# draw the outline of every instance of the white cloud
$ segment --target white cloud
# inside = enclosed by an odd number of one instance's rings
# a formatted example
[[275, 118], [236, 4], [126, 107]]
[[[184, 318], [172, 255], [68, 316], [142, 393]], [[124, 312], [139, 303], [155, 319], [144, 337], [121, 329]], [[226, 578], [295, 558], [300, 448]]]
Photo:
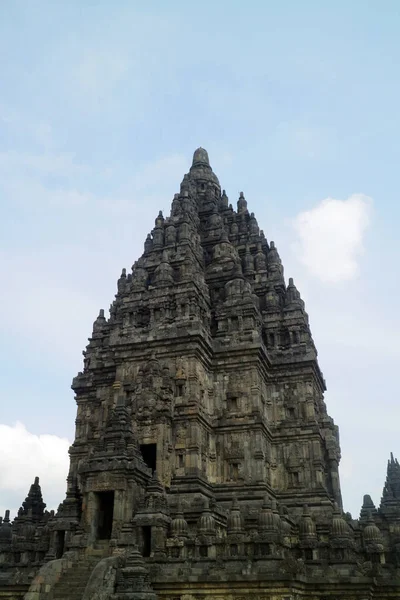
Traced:
[[64, 499], [66, 488], [66, 479], [68, 472], [68, 450], [70, 443], [67, 439], [45, 434], [37, 435], [29, 432], [22, 423], [18, 422], [13, 426], [0, 424], [0, 484], [1, 496], [0, 515], [5, 509], [9, 508], [14, 516], [24, 500], [35, 477], [39, 476], [44, 500], [49, 510], [57, 508], [59, 503]]
[[363, 194], [353, 194], [346, 200], [341, 200], [330, 198], [324, 200], [311, 210], [300, 213], [293, 222], [293, 226], [297, 235], [296, 250], [297, 257], [312, 275], [325, 283], [335, 283], [350, 280], [357, 276], [359, 267], [358, 260], [364, 251], [363, 238], [370, 221], [371, 199]]

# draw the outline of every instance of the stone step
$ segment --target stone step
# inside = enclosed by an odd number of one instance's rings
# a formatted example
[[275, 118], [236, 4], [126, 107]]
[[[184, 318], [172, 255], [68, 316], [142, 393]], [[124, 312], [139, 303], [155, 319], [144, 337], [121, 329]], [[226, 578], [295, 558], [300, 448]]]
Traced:
[[89, 573], [93, 571], [94, 567], [94, 566], [84, 570], [72, 570], [72, 569], [66, 572], [67, 573], [70, 575], [76, 576], [78, 577], [85, 576]]
[[85, 586], [87, 582], [86, 580], [82, 582], [81, 582], [78, 584], [73, 584], [69, 582], [66, 583], [61, 585], [61, 584], [57, 586], [58, 591], [59, 590], [68, 589], [74, 590], [72, 589], [77, 589], [83, 586], [84, 584]]
[[69, 576], [69, 574], [66, 574], [62, 579], [63, 581], [76, 582], [80, 582], [86, 580], [90, 576], [91, 572], [92, 571], [88, 571], [84, 576], [79, 576], [79, 577], [72, 575], [73, 576]]
[[68, 582], [75, 583], [79, 583], [88, 579], [90, 575], [90, 572], [89, 572], [83, 577], [70, 576], [72, 577], [65, 576], [65, 580], [68, 580]]
[[88, 580], [90, 576], [90, 573], [89, 573], [84, 577], [78, 578], [65, 576], [62, 580], [59, 581], [60, 585], [64, 582], [68, 582], [68, 584], [80, 584], [84, 581]]
[[86, 557], [80, 562], [74, 565], [64, 573], [54, 588], [53, 600], [81, 600], [84, 591], [91, 574], [95, 566], [103, 556], [93, 556], [91, 557]]
[[80, 585], [88, 580], [90, 576], [90, 574], [88, 574], [85, 578], [77, 579], [69, 578], [67, 577], [61, 581], [60, 579], [59, 585], [68, 585], [75, 586]]
[[74, 595], [81, 596], [83, 595], [84, 590], [86, 586], [83, 586], [78, 589], [65, 589], [61, 590], [57, 589], [54, 590], [54, 600], [65, 597], [65, 598], [69, 598]]
[[88, 576], [93, 570], [94, 569], [89, 569], [83, 572], [68, 572], [68, 571], [64, 574], [72, 578], [83, 578]]
[[72, 567], [67, 571], [65, 571], [69, 573], [84, 574], [91, 571], [96, 566], [94, 565], [98, 562], [97, 560], [95, 564], [85, 565], [86, 566]]
[[85, 589], [85, 585], [78, 590], [64, 590], [62, 591], [54, 590], [53, 600], [81, 600]]
[[82, 596], [86, 586], [82, 586], [82, 587], [75, 589], [67, 590], [69, 589], [58, 590], [54, 590], [54, 597], [58, 599], [63, 597], [68, 598], [73, 595], [75, 595]]
[[57, 587], [57, 593], [63, 593], [64, 591], [69, 593], [70, 592], [78, 591], [84, 589], [82, 588], [86, 587], [87, 582], [85, 582], [78, 586], [67, 586]]
[[54, 590], [54, 597], [53, 595], [54, 600], [60, 600], [64, 598], [69, 600], [72, 596], [76, 596], [80, 599], [82, 597], [86, 586], [82, 586], [81, 588], [74, 590]]
[[69, 578], [65, 578], [64, 580], [59, 582], [59, 584], [60, 586], [65, 585], [77, 586], [82, 584], [82, 583], [87, 581], [89, 578], [89, 574], [88, 576], [79, 580], [74, 580]]

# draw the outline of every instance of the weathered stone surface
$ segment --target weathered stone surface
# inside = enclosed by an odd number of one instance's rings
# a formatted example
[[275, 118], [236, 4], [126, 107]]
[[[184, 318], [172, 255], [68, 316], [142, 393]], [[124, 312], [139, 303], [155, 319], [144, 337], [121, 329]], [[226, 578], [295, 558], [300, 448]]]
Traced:
[[0, 528], [0, 593], [32, 582], [26, 600], [135, 600], [211, 598], [221, 600], [250, 598], [259, 600], [399, 598], [400, 592], [400, 465], [391, 455], [380, 508], [365, 495], [359, 521], [343, 512], [338, 469], [340, 458], [338, 429], [327, 413], [324, 397], [325, 386], [303, 301], [292, 279], [285, 283], [283, 266], [275, 243], [266, 239], [241, 192], [235, 212], [212, 169], [206, 150], [195, 151], [192, 165], [173, 201], [169, 217], [159, 213], [144, 245], [144, 252], [128, 273], [123, 268], [108, 319], [101, 309], [84, 355], [84, 369], [72, 380], [77, 402], [76, 437], [71, 449], [66, 497], [55, 514], [46, 513], [37, 479], [12, 525], [7, 515]]
[[59, 581], [63, 574], [67, 572], [72, 566], [73, 553], [65, 553], [64, 557], [60, 559], [50, 561], [41, 567], [38, 574], [34, 579], [30, 586], [28, 593], [24, 596], [25, 600], [40, 600], [43, 598], [52, 598], [53, 596], [52, 592], [54, 588]]
[[114, 592], [117, 570], [120, 560], [115, 556], [102, 559], [94, 568], [91, 574], [83, 595], [81, 600], [108, 600]]

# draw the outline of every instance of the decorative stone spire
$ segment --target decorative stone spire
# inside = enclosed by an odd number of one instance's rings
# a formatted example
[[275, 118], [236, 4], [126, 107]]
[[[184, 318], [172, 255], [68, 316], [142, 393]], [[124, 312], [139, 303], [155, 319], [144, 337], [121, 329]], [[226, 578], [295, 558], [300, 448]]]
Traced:
[[12, 537], [12, 527], [10, 521], [10, 511], [6, 509], [4, 519], [2, 522], [0, 529], [0, 548], [2, 544], [3, 544], [7, 545], [11, 543]]
[[349, 527], [347, 523], [343, 517], [342, 513], [336, 502], [335, 504], [333, 514], [331, 529], [331, 539], [335, 540], [336, 544], [341, 541], [344, 542], [349, 539], [350, 535], [350, 531]]
[[250, 247], [247, 244], [243, 261], [244, 263], [244, 273], [248, 275], [250, 275], [254, 273], [254, 259], [250, 251]]
[[183, 197], [187, 197], [189, 196], [190, 186], [189, 174], [185, 174], [182, 180], [180, 188], [180, 196]]
[[281, 528], [281, 524], [282, 525], [277, 502], [275, 498], [271, 498], [271, 507], [274, 519], [275, 528], [278, 532]]
[[153, 246], [153, 242], [151, 236], [151, 234], [149, 233], [146, 238], [144, 245], [144, 250], [145, 254], [149, 253], [152, 250]]
[[301, 298], [300, 294], [295, 285], [293, 278], [289, 278], [289, 283], [286, 292], [285, 302], [286, 308], [300, 308], [302, 311], [304, 308], [304, 303]]
[[115, 382], [114, 387], [117, 398], [115, 408], [110, 412], [103, 435], [102, 439], [99, 440], [99, 448], [108, 451], [113, 451], [116, 456], [126, 455], [128, 454], [136, 457], [142, 464], [143, 461], [135, 438], [131, 427], [129, 414], [126, 407], [126, 403], [124, 391], [119, 382]]
[[153, 475], [146, 489], [146, 507], [151, 508], [156, 512], [169, 513], [168, 504], [166, 496], [165, 490], [159, 479], [156, 471], [154, 471]]
[[390, 456], [390, 460], [388, 460], [386, 481], [384, 487], [381, 502], [381, 508], [391, 505], [400, 505], [400, 465], [397, 459], [393, 455], [391, 452]]
[[379, 553], [383, 550], [382, 541], [382, 537], [381, 533], [379, 529], [375, 523], [371, 513], [370, 513], [368, 517], [367, 523], [363, 531], [363, 539], [365, 547], [368, 552], [375, 553]]
[[360, 513], [360, 520], [366, 521], [371, 513], [373, 516], [377, 514], [377, 510], [374, 504], [370, 495], [364, 495], [363, 500], [363, 504]]
[[166, 246], [175, 245], [177, 236], [177, 231], [175, 226], [171, 223], [170, 223], [166, 226], [165, 231], [165, 244]]
[[[238, 234], [239, 230], [238, 226], [236, 222], [236, 220], [234, 220], [231, 225], [230, 230], [231, 237], [232, 236], [236, 238], [236, 237]], [[229, 206], [232, 208], [232, 205]]]
[[123, 268], [121, 274], [120, 278], [119, 278], [117, 283], [118, 293], [122, 293], [125, 291], [126, 287], [126, 283], [127, 277], [126, 270], [127, 269]]
[[317, 535], [316, 526], [314, 520], [312, 519], [310, 510], [308, 506], [304, 504], [303, 510], [303, 514], [299, 526], [299, 535], [302, 545], [309, 546], [315, 546], [317, 543]]
[[163, 248], [164, 244], [164, 232], [163, 228], [154, 228], [152, 234], [153, 232], [153, 249], [155, 250], [159, 250]]
[[159, 287], [164, 286], [168, 286], [172, 285], [174, 281], [173, 270], [169, 262], [168, 254], [167, 249], [163, 251], [162, 259], [160, 264], [157, 268], [154, 275], [154, 285]]
[[244, 196], [244, 192], [240, 192], [239, 199], [237, 205], [237, 211], [239, 214], [247, 211], [247, 202]]
[[374, 542], [378, 542], [381, 540], [381, 536], [379, 528], [376, 525], [374, 521], [371, 512], [368, 517], [367, 524], [363, 532], [364, 540], [369, 542], [376, 541]]
[[270, 498], [267, 494], [264, 498], [263, 502], [258, 518], [258, 526], [260, 531], [265, 532], [272, 532], [276, 530], [276, 525], [273, 512], [272, 511]]
[[224, 210], [228, 209], [229, 205], [229, 200], [225, 190], [223, 190], [222, 193], [220, 203], [220, 207], [223, 211]]
[[188, 524], [184, 517], [182, 506], [180, 499], [178, 499], [178, 503], [176, 516], [174, 518], [171, 523], [171, 531], [173, 536], [178, 537], [187, 537], [188, 531]]
[[136, 261], [132, 267], [132, 290], [136, 291], [143, 290], [146, 286], [148, 278], [148, 273], [144, 265], [143, 257], [137, 261]]
[[41, 488], [39, 484], [39, 477], [35, 477], [34, 483], [30, 487], [29, 492], [18, 514], [19, 518], [23, 516], [26, 517], [30, 517], [34, 521], [38, 521], [42, 519], [46, 505], [43, 501], [42, 495]]
[[257, 243], [257, 251], [254, 260], [256, 272], [262, 272], [266, 271], [267, 268], [267, 264], [266, 257], [262, 249], [262, 245], [261, 242]]
[[286, 507], [281, 505], [280, 504], [279, 511], [281, 526], [282, 535], [284, 539], [288, 539], [290, 536], [292, 531], [292, 527], [288, 519], [288, 511]]
[[116, 581], [115, 595], [112, 597], [116, 600], [157, 600], [157, 596], [154, 592], [151, 585], [148, 571], [144, 561], [135, 544], [132, 548], [127, 558], [125, 566], [118, 571]]
[[93, 334], [95, 335], [102, 332], [107, 322], [105, 317], [104, 310], [105, 309], [100, 309], [98, 317], [96, 319], [93, 324]]
[[259, 228], [257, 220], [254, 213], [251, 213], [249, 223], [249, 231], [251, 236], [258, 236], [259, 234]]
[[162, 211], [160, 210], [156, 219], [155, 220], [155, 227], [158, 228], [162, 228], [164, 224], [164, 219]]
[[241, 514], [240, 507], [238, 500], [236, 496], [234, 496], [232, 502], [231, 508], [228, 516], [227, 523], [227, 530], [229, 534], [234, 534], [241, 533], [243, 528], [242, 518]]
[[209, 501], [210, 500], [206, 499], [202, 513], [198, 522], [198, 529], [199, 533], [206, 535], [215, 535], [215, 520], [210, 510], [209, 505]]
[[283, 269], [281, 260], [277, 249], [274, 242], [272, 240], [270, 243], [269, 251], [267, 255], [267, 261], [268, 269], [270, 277], [278, 280], [283, 277]]

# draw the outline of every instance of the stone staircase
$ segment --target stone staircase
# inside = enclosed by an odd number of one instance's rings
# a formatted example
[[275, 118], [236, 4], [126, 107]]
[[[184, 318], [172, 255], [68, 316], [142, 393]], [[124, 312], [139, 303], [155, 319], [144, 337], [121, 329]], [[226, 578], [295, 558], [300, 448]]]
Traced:
[[77, 562], [72, 565], [72, 567], [65, 571], [60, 579], [54, 587], [53, 594], [53, 600], [82, 600], [83, 595], [91, 574], [96, 565], [107, 553], [107, 548], [103, 546], [97, 546]]

